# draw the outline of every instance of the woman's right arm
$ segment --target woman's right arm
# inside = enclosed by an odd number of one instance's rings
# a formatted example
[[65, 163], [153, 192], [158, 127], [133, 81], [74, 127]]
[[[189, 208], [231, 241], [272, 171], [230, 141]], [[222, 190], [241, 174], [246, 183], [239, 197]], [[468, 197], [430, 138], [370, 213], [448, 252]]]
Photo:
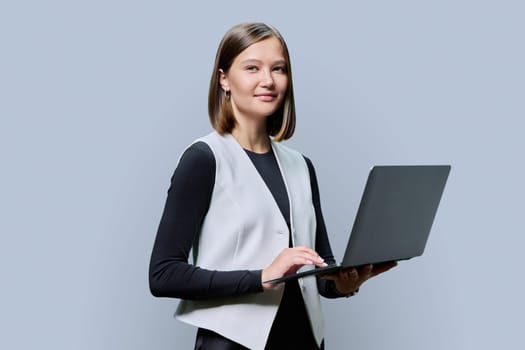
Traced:
[[203, 142], [197, 142], [188, 148], [181, 158], [172, 178], [166, 202], [157, 233], [151, 257], [149, 271], [149, 280], [150, 290], [153, 295], [159, 297], [169, 297], [185, 299], [207, 299], [240, 295], [251, 293], [262, 292], [261, 277], [261, 270], [254, 270], [218, 271], [203, 269], [188, 263], [189, 254], [193, 244], [199, 234], [202, 223], [209, 207], [215, 180], [215, 158], [209, 146]]

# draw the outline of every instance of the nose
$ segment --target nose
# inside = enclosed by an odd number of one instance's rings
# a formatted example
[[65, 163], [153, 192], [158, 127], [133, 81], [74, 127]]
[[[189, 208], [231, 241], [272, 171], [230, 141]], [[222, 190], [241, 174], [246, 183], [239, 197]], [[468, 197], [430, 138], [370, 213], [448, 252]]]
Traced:
[[274, 82], [271, 70], [265, 69], [263, 71], [262, 69], [261, 84], [262, 86], [267, 88], [271, 88], [274, 86]]

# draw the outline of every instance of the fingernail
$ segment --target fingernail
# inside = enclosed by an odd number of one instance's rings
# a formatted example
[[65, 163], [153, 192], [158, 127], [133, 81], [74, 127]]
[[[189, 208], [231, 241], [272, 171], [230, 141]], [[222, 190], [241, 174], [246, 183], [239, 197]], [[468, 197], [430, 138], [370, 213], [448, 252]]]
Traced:
[[324, 259], [322, 257], [318, 257], [318, 261], [320, 262], [324, 262]]

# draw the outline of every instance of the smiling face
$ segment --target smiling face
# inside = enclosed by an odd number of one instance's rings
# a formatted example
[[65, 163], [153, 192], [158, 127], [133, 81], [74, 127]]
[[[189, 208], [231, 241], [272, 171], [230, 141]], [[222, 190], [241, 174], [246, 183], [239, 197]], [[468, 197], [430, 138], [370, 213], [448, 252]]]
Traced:
[[234, 60], [227, 72], [220, 70], [220, 84], [223, 90], [230, 94], [230, 100], [234, 116], [238, 124], [246, 121], [266, 123], [266, 117], [270, 116], [282, 105], [288, 84], [287, 64], [281, 43], [277, 38], [271, 37], [251, 45], [240, 53]]

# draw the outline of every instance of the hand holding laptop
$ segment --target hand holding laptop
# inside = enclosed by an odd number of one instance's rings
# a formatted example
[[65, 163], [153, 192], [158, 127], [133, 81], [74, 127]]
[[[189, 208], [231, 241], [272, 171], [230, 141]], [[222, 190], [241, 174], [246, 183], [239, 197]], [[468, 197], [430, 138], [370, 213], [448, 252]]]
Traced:
[[[312, 265], [320, 267], [326, 267], [327, 265], [321, 257], [313, 250], [307, 247], [296, 247], [284, 249], [267, 268], [262, 271], [262, 281], [267, 281], [277, 277], [272, 276], [289, 276], [294, 274], [302, 267], [306, 265]], [[327, 280], [334, 280], [337, 292], [342, 295], [352, 295], [366, 281], [371, 278], [389, 270], [397, 265], [397, 261], [384, 262], [386, 263], [368, 264], [357, 267], [353, 267], [341, 268], [334, 272], [321, 275], [320, 277]], [[263, 289], [270, 289], [274, 288], [279, 284], [273, 283], [263, 283]]]
[[368, 264], [363, 266], [344, 268], [334, 273], [326, 274], [319, 277], [328, 280], [333, 280], [335, 283], [336, 291], [342, 295], [353, 295], [361, 286], [365, 282], [369, 279], [389, 270], [397, 265], [396, 261], [375, 264]]

